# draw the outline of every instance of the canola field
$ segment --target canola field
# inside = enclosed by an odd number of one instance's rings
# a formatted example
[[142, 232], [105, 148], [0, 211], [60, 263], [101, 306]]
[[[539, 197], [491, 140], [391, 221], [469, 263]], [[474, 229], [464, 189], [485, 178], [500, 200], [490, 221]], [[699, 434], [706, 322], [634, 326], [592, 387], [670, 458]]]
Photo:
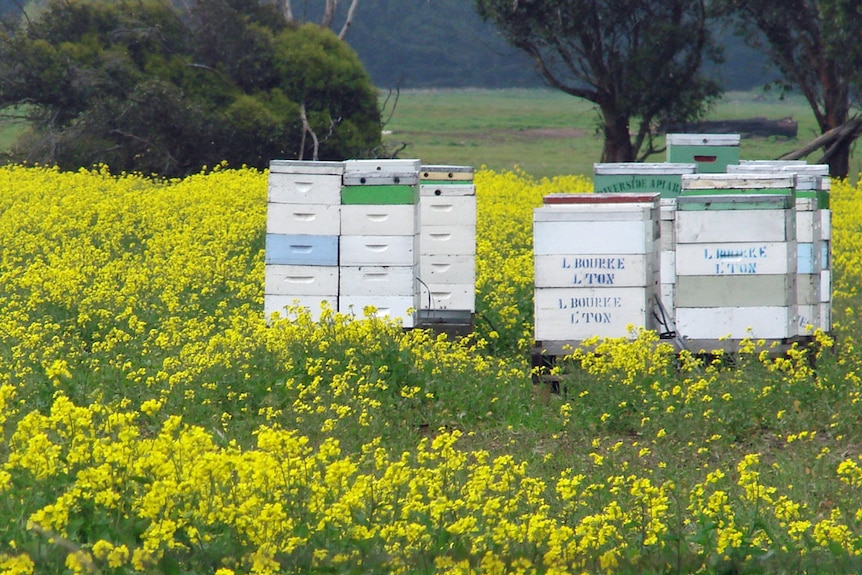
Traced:
[[538, 180], [519, 172], [477, 171], [477, 314], [475, 334], [457, 341], [367, 315], [353, 319], [327, 310], [318, 324], [302, 314], [293, 322], [262, 317], [267, 174], [221, 167], [180, 181], [161, 181], [100, 170], [73, 172], [8, 166], [0, 173], [0, 574], [58, 574], [493, 573], [856, 573], [862, 563], [862, 358], [856, 347], [862, 266], [862, 189], [833, 181], [834, 333], [817, 335], [817, 347], [773, 355], [765, 342], [747, 341], [733, 358], [679, 354], [647, 331], [574, 352], [559, 363], [565, 393], [548, 397], [535, 394], [530, 372], [532, 336], [532, 210], [551, 192], [591, 192], [591, 180], [578, 176]]

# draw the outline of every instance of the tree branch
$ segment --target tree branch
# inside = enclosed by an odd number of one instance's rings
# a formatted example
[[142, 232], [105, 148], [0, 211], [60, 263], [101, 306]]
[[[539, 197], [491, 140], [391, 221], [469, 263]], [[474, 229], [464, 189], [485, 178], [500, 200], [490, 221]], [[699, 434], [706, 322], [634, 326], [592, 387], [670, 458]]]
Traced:
[[826, 151], [820, 161], [821, 163], [825, 161], [834, 154], [839, 145], [848, 141], [856, 140], [862, 133], [862, 117], [854, 117], [849, 120], [840, 126], [827, 131], [804, 146], [780, 156], [776, 159], [783, 160], [801, 159], [821, 148], [826, 148]]
[[338, 37], [343, 40], [345, 36], [352, 23], [359, 0], [352, 0], [344, 23]]
[[304, 155], [305, 142], [306, 134], [310, 135], [313, 141], [313, 146], [312, 161], [318, 161], [319, 143], [318, 137], [312, 129], [308, 121], [305, 104], [304, 100], [300, 105], [300, 118], [302, 122], [302, 126], [303, 132], [299, 156], [298, 160], [302, 160]]

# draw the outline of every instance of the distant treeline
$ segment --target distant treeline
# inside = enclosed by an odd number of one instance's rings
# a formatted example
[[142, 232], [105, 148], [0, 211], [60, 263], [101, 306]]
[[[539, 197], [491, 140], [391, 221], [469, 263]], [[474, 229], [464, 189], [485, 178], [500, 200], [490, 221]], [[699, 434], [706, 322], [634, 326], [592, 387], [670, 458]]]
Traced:
[[[360, 0], [353, 23], [345, 38], [357, 52], [376, 85], [385, 88], [522, 87], [533, 87], [542, 85], [530, 59], [504, 41], [493, 26], [483, 23], [474, 11], [471, 0]], [[761, 86], [776, 75], [765, 71], [763, 57], [749, 49], [729, 32], [719, 32], [719, 37], [725, 46], [726, 63], [712, 71], [720, 77], [726, 90], [747, 90]], [[315, 21], [320, 18], [323, 2], [316, 0], [294, 0], [294, 13], [298, 18]], [[21, 12], [16, 0], [0, 0], [0, 14]], [[342, 2], [340, 8], [343, 14], [349, 2]], [[45, 0], [29, 0], [28, 4]]]

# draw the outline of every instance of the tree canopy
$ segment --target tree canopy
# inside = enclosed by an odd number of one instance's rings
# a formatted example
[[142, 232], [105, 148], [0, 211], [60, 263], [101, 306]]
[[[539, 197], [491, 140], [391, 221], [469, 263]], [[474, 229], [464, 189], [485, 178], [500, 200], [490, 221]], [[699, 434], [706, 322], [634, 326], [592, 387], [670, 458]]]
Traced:
[[718, 84], [700, 73], [703, 58], [719, 59], [720, 55], [713, 43], [707, 25], [707, 15], [704, 0], [478, 0], [474, 0], [477, 11], [485, 20], [493, 22], [509, 42], [530, 55], [547, 84], [569, 94], [595, 103], [599, 111], [605, 140], [602, 156], [603, 162], [639, 160], [658, 150], [653, 138], [656, 125], [667, 120], [692, 121], [702, 117], [711, 102], [721, 94]]
[[862, 77], [862, 47], [859, 42], [862, 32], [862, 7], [857, 1], [845, 0], [714, 0], [717, 15], [732, 17], [740, 33], [751, 46], [763, 52], [778, 69], [782, 75], [781, 90], [798, 90], [808, 100], [822, 134], [833, 133], [836, 137], [823, 139], [825, 150], [820, 162], [829, 162], [831, 176], [846, 177], [849, 169], [849, 158], [853, 139], [857, 137], [862, 124], [847, 130], [840, 130], [850, 119], [853, 92], [858, 91]]
[[336, 159], [368, 156], [380, 143], [380, 120], [376, 91], [354, 51], [328, 30], [313, 24], [289, 25], [274, 6], [260, 4], [255, 0], [198, 0], [182, 13], [161, 0], [126, 0], [83, 3], [55, 0], [38, 19], [18, 25], [7, 24], [0, 34], [0, 110], [23, 114], [30, 128], [18, 139], [8, 160], [58, 165], [64, 169], [103, 163], [115, 170], [181, 176], [221, 162], [264, 168], [273, 158]]

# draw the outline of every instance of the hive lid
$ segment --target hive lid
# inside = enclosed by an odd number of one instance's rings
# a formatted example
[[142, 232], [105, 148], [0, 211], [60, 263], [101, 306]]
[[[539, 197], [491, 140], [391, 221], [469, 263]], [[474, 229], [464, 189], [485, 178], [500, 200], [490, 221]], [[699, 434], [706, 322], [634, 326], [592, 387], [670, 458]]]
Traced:
[[739, 134], [666, 134], [666, 144], [671, 145], [704, 146], [739, 146], [741, 138]]
[[323, 161], [278, 160], [271, 160], [269, 168], [271, 173], [328, 175], [342, 175], [344, 171], [344, 166], [343, 162]]
[[647, 163], [637, 162], [621, 162], [617, 163], [593, 163], [594, 175], [670, 175], [693, 174], [697, 172], [697, 165], [693, 163], [682, 163], [660, 162]]
[[543, 197], [543, 204], [548, 205], [622, 204], [631, 203], [654, 203], [661, 195], [657, 193], [643, 194], [615, 193], [596, 194], [582, 193], [576, 194], [570, 193], [552, 193]]

